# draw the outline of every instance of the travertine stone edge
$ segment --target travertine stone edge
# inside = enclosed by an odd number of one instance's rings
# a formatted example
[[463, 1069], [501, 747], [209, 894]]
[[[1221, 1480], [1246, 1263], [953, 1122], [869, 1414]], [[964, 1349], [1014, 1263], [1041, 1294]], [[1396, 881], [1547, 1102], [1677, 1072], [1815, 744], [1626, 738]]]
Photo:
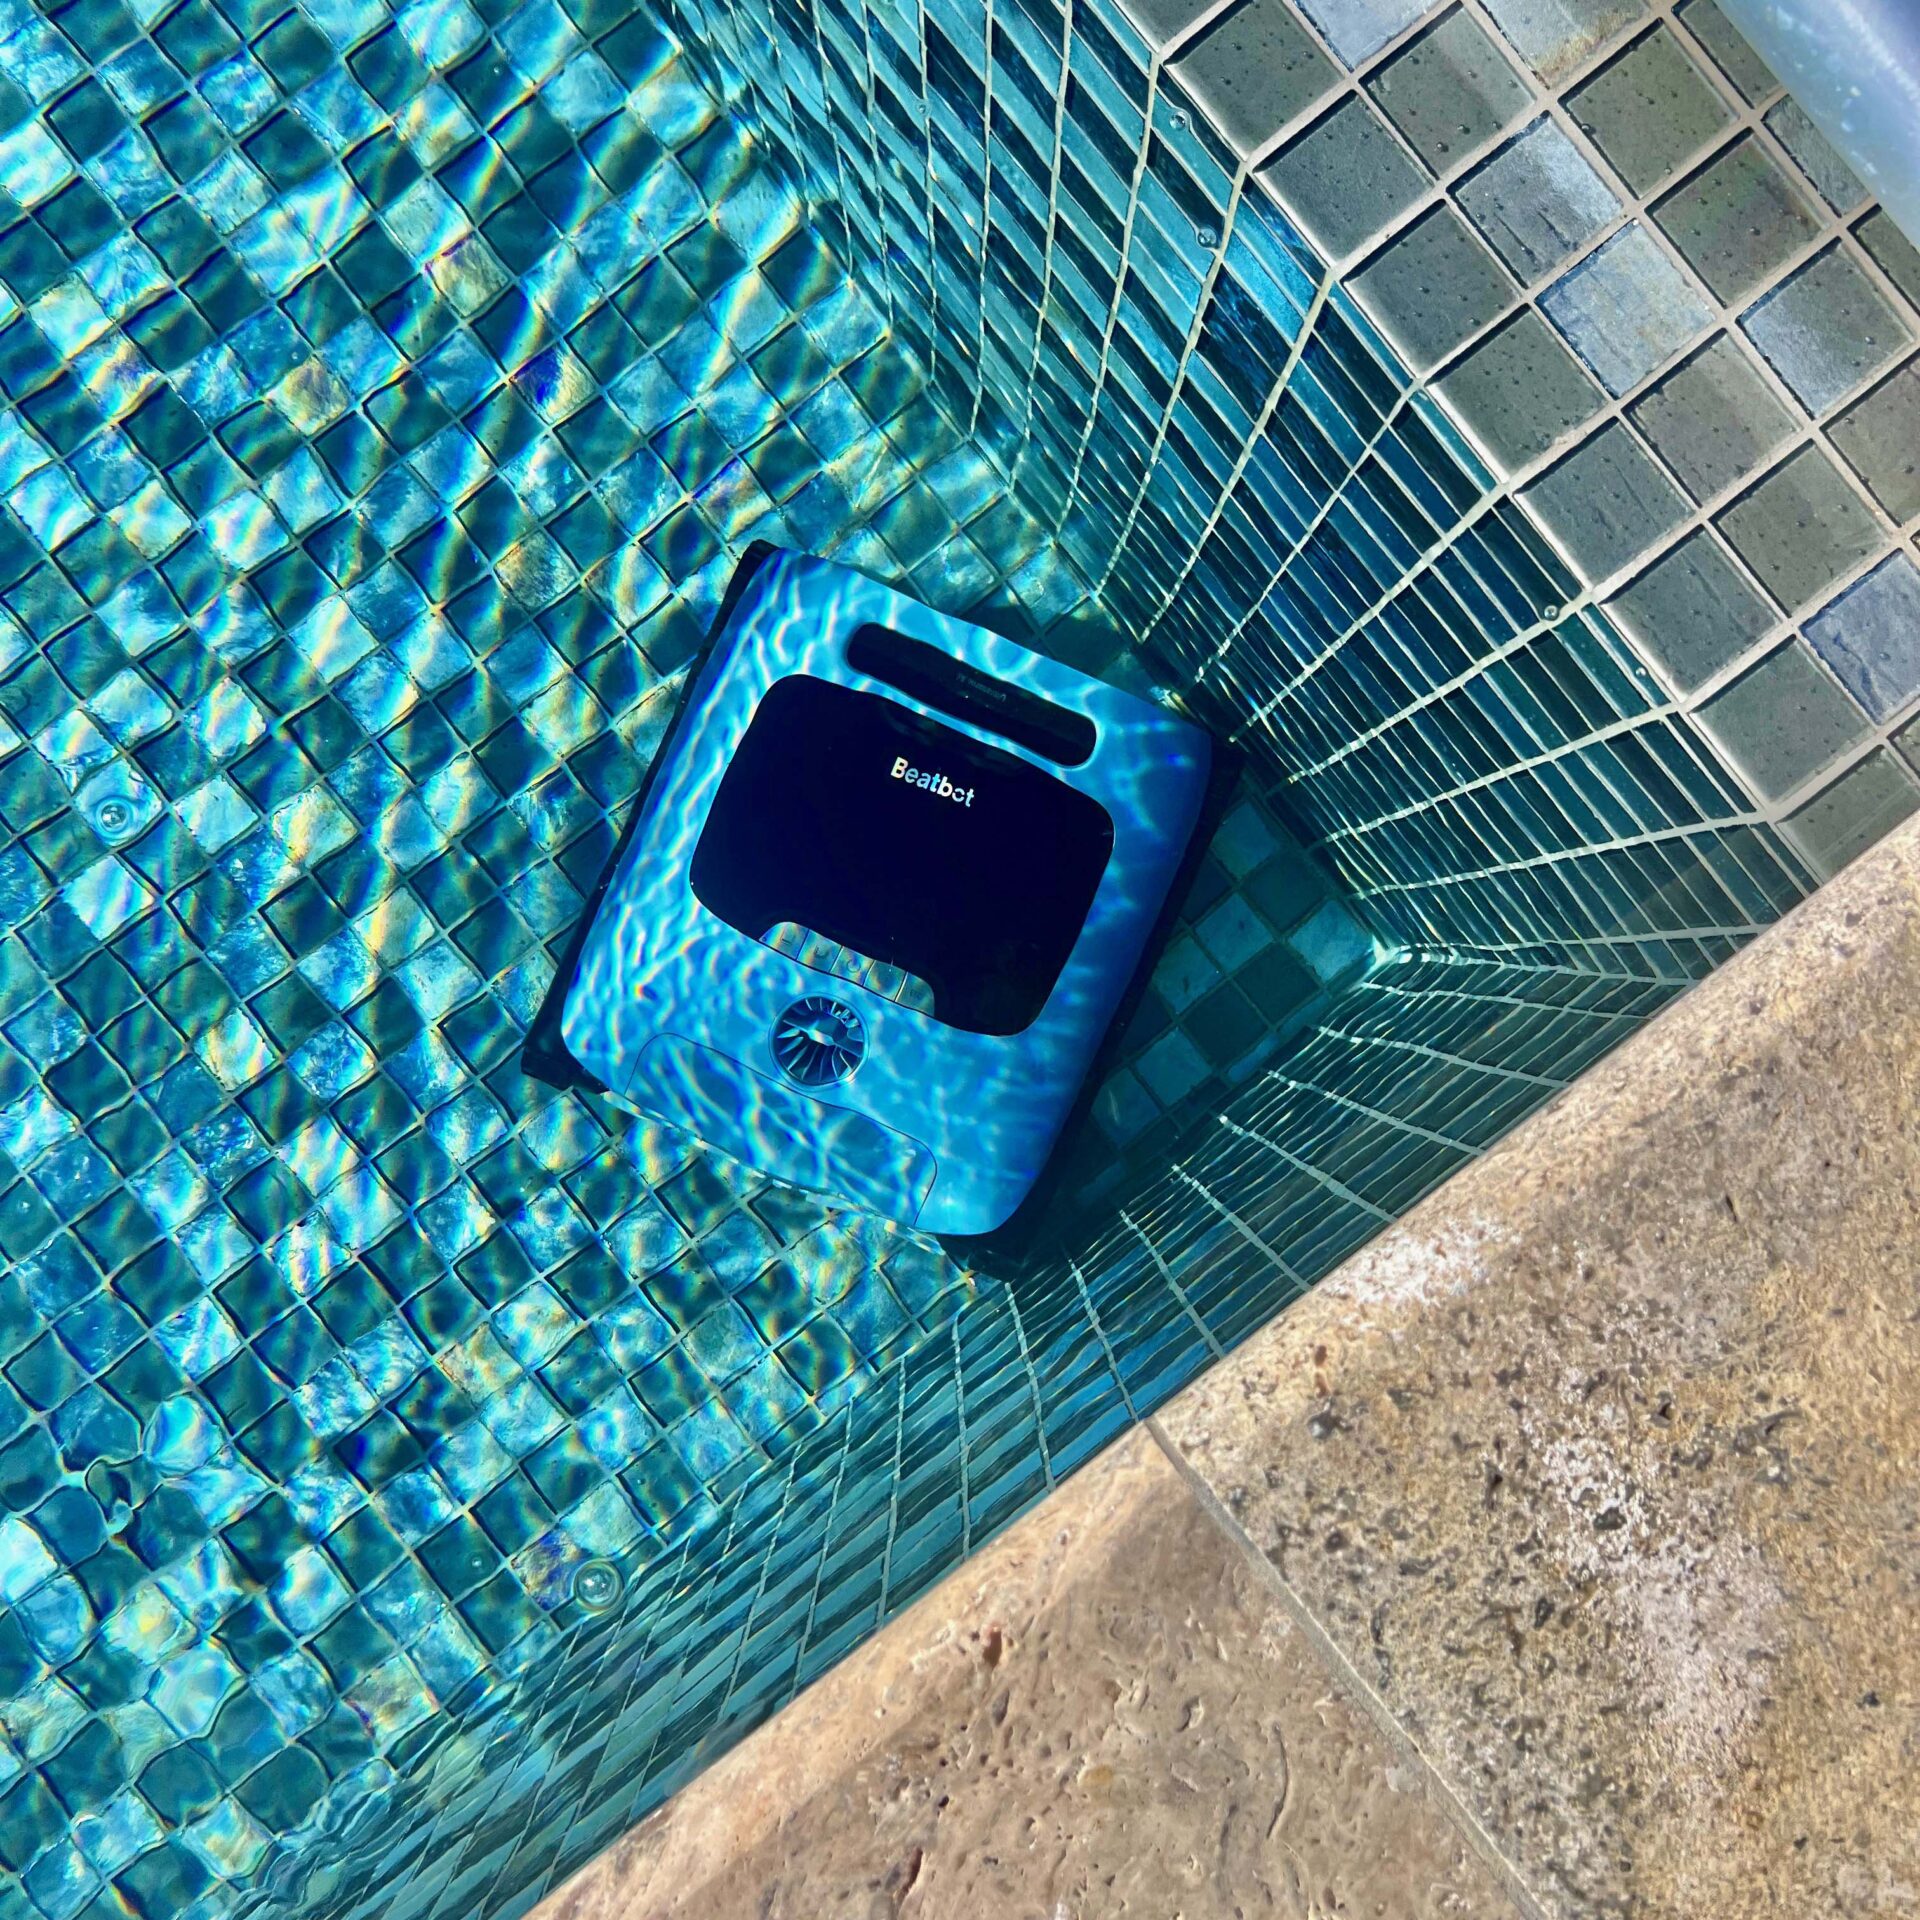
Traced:
[[1447, 1816], [1424, 1773], [1332, 1684], [1316, 1647], [1276, 1602], [1266, 1575], [1143, 1429], [1136, 1429], [555, 1895], [541, 1920], [840, 1920], [1086, 1916], [1086, 1920], [1230, 1920], [1241, 1915], [1391, 1914], [1398, 1920], [1521, 1920], [1522, 1913]]
[[1436, 1771], [1547, 1913], [1670, 1920], [1747, 1920], [1760, 1913], [1866, 1916], [1909, 1911], [1920, 1893], [1920, 1409], [1920, 826], [1906, 825], [1673, 1006], [1161, 1412], [1155, 1429], [1274, 1569], [1289, 1596]]
[[1383, 1699], [1338, 1641], [1331, 1637], [1270, 1556], [1261, 1552], [1221, 1501], [1213, 1486], [1198, 1472], [1155, 1415], [1141, 1423], [1189, 1487], [1202, 1510], [1248, 1556], [1338, 1687], [1356, 1707], [1372, 1719], [1384, 1738], [1422, 1775], [1435, 1807], [1446, 1815], [1528, 1920], [1544, 1920], [1544, 1911], [1522, 1881], [1495, 1834], [1490, 1833]]

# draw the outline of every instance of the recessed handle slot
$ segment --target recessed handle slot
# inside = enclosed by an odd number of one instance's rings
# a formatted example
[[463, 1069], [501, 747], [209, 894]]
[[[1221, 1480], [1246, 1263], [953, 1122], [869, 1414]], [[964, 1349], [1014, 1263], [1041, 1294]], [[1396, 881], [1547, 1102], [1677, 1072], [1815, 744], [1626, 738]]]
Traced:
[[1060, 765], [1077, 766], [1091, 758], [1098, 732], [1091, 718], [1059, 706], [1030, 691], [997, 678], [930, 645], [874, 624], [856, 630], [848, 646], [847, 663], [857, 672], [887, 684], [929, 708], [995, 734]]

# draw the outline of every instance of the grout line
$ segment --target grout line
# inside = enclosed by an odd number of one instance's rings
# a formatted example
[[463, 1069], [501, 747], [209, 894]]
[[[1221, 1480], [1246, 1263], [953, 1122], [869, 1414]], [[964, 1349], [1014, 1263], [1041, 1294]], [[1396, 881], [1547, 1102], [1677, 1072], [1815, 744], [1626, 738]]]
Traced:
[[1117, 1211], [1118, 1223], [1135, 1236], [1181, 1309], [1197, 1330], [1214, 1358], [1225, 1358], [1225, 1351], [1218, 1338], [1194, 1305], [1158, 1246], [1124, 1206]]
[[963, 1558], [972, 1552], [972, 1493], [966, 1405], [966, 1370], [962, 1355], [962, 1318], [957, 1313], [951, 1324], [951, 1374], [955, 1390], [955, 1426], [957, 1476], [961, 1521], [961, 1554]]
[[1470, 1849], [1490, 1871], [1526, 1920], [1549, 1920], [1549, 1914], [1493, 1834], [1441, 1770], [1435, 1758], [1409, 1732], [1269, 1555], [1261, 1551], [1181, 1448], [1170, 1437], [1157, 1413], [1142, 1423], [1201, 1508], [1236, 1549], [1262, 1586], [1276, 1599], [1326, 1667], [1335, 1685], [1424, 1779], [1430, 1795]]
[[[1118, 567], [1144, 511], [1165, 448], [1181, 409], [1181, 400], [1191, 381], [1191, 369], [1207, 320], [1214, 306], [1215, 288], [1225, 271], [1228, 244], [1245, 190], [1247, 175], [1244, 165], [1236, 171], [1216, 239], [1211, 248], [1178, 357], [1169, 398], [1163, 406], [1152, 443], [1142, 456], [1139, 483], [1115, 540], [1114, 550], [1106, 569], [1094, 587], [1096, 595], [1104, 592]], [[1205, 532], [1195, 537], [1192, 550], [1195, 561], [1205, 537]], [[1149, 151], [1155, 134], [1149, 121], [1143, 153]], [[1299, 341], [1304, 346], [1307, 321], [1302, 319]], [[1170, 246], [1178, 244], [1172, 235], [1162, 236]], [[1254, 436], [1248, 435], [1246, 450], [1251, 451]], [[1231, 489], [1231, 480], [1221, 494], [1222, 501]], [[1316, 300], [1326, 284], [1323, 276]]]
[[[1234, 501], [1234, 495], [1269, 428], [1273, 417], [1288, 395], [1301, 360], [1310, 345], [1334, 283], [1331, 270], [1323, 268], [1278, 376], [1261, 404], [1216, 499], [1177, 574], [1144, 626], [1150, 636], [1179, 597], [1213, 534]], [[1137, 517], [1137, 507], [1121, 533], [1115, 564]], [[1224, 260], [1226, 243], [1223, 238], [1219, 256]], [[1150, 460], [1157, 457], [1161, 443], [1157, 443]]]
[[907, 1383], [908, 1368], [903, 1363], [896, 1368], [897, 1386], [895, 1407], [892, 1422], [893, 1444], [892, 1455], [893, 1463], [889, 1483], [886, 1531], [880, 1566], [874, 1631], [887, 1619], [893, 1557], [898, 1537], [900, 1494], [903, 1477]]
[[1182, 1164], [1172, 1170], [1174, 1180], [1196, 1195], [1221, 1219], [1268, 1261], [1294, 1289], [1296, 1296], [1307, 1292], [1309, 1283], [1303, 1281], [1297, 1271], [1203, 1181], [1195, 1176]]
[[[1291, 1167], [1324, 1182], [1331, 1192], [1357, 1210], [1372, 1215], [1383, 1227], [1391, 1225], [1396, 1217], [1357, 1191], [1331, 1171], [1317, 1167], [1291, 1152], [1256, 1126], [1243, 1125], [1222, 1111], [1216, 1124], [1236, 1139], [1257, 1144]], [[1280, 1079], [1278, 1074], [1269, 1074], [1267, 1079]]]
[[[834, 1537], [833, 1530], [852, 1446], [852, 1401], [847, 1401], [844, 1412], [844, 1437], [837, 1451], [835, 1473], [826, 1513], [819, 1524], [818, 1549], [805, 1620], [795, 1637], [794, 1664], [786, 1691], [797, 1691], [807, 1654], [810, 1650], [826, 1569]], [[751, 1636], [760, 1597], [758, 1593], [745, 1625], [724, 1700], [730, 1701], [737, 1681], [740, 1659]], [[797, 1471], [798, 1449], [795, 1450], [795, 1467], [789, 1474], [789, 1487]]]
[[961, 326], [957, 317], [943, 322], [942, 286], [937, 266], [939, 252], [935, 214], [935, 188], [938, 182], [932, 132], [933, 124], [930, 103], [933, 93], [928, 74], [925, 0], [915, 0], [918, 98], [908, 102], [918, 130], [923, 169], [922, 188], [924, 235], [928, 273], [929, 360], [926, 371], [929, 386], [937, 390], [943, 344], [961, 338]]
[[[1080, 497], [1082, 476], [1099, 423], [1101, 406], [1116, 355], [1114, 336], [1120, 320], [1131, 263], [1135, 229], [1142, 214], [1142, 203], [1164, 62], [1158, 55], [1151, 57], [1147, 68], [1145, 97], [1139, 108], [1141, 125], [1135, 148], [1111, 289], [1101, 327], [1099, 362], [1094, 369], [1061, 512], [1063, 522], [1074, 501]], [[1036, 329], [1044, 325], [1044, 314], [1036, 323]], [[985, 142], [990, 154], [992, 142]]]
[[1044, 1480], [1049, 1490], [1058, 1484], [1046, 1430], [1045, 1409], [1023, 1318], [1019, 1307], [1018, 1290], [1010, 1285], [1004, 1294], [1013, 1328], [1033, 1410], [1033, 1430]]
[[1046, 314], [1054, 296], [1056, 242], [1061, 225], [1060, 203], [1072, 58], [1074, 49], [1074, 12], [1071, 5], [1062, 9], [1059, 73], [1055, 88], [1042, 271], [1037, 314], [1024, 388], [1024, 438], [1032, 436], [1036, 393], [1046, 335]]

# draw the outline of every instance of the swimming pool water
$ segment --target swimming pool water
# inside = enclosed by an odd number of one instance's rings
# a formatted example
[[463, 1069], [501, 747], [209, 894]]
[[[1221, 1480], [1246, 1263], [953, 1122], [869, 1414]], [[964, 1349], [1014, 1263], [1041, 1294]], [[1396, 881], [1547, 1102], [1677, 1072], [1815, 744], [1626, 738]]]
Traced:
[[[304, 120], [271, 116], [272, 61], [235, 54], [167, 114], [229, 103], [228, 183], [121, 203], [137, 219], [82, 271], [38, 291], [9, 255], [18, 308], [0, 333], [14, 513], [6, 635], [4, 1053], [5, 1599], [8, 1899], [65, 1914], [115, 1886], [142, 1911], [216, 1911], [372, 1793], [465, 1688], [508, 1682], [553, 1654], [583, 1562], [634, 1569], [953, 1310], [968, 1282], [926, 1243], [776, 1191], [607, 1106], [552, 1096], [518, 1074], [515, 1046], [670, 705], [677, 675], [747, 538], [775, 538], [911, 579], [920, 593], [1073, 619], [1085, 590], [984, 461], [941, 419], [878, 312], [668, 44], [633, 17], [624, 108], [576, 147], [578, 74], [496, 150], [566, 149], [573, 206], [642, 182], [638, 203], [572, 245], [463, 263], [455, 231], [501, 195], [476, 157], [467, 213], [407, 157], [451, 153], [498, 75], [459, 68], [429, 91], [412, 144], [376, 134], [254, 211], [262, 150], [314, 140]], [[449, 288], [419, 281], [370, 214], [411, 194], [398, 224], [453, 248]], [[103, 118], [156, 82], [142, 41], [104, 66]], [[297, 14], [266, 42], [312, 54]], [[410, 42], [389, 29], [377, 56], [406, 67]]]
[[[1708, 95], [1696, 159], [1643, 155], [1629, 109], [1641, 8], [1570, 0], [1562, 43], [1512, 0], [1420, 25], [1400, 0], [1236, 7], [975, 4], [267, 3], [0, 5], [0, 600], [0, 1253], [0, 1916], [511, 1914], [1780, 910], [1909, 800], [1902, 743], [1920, 673], [1892, 638], [1920, 503], [1898, 494], [1899, 368], [1846, 347], [1861, 281], [1912, 340], [1893, 244], [1695, 1], [1652, 11]], [[1073, 1157], [1055, 1230], [1020, 1261], [967, 1272], [925, 1240], [776, 1188], [665, 1129], [526, 1081], [515, 1052], [739, 550], [753, 538], [829, 553], [1140, 689], [1169, 688], [1247, 749], [1249, 769]], [[1754, 148], [1803, 206], [1803, 252], [1727, 264], [1708, 175]], [[1434, 158], [1422, 90], [1456, 83], [1468, 30], [1507, 41], [1478, 153]], [[1571, 191], [1587, 237], [1553, 262], [1530, 206]]]

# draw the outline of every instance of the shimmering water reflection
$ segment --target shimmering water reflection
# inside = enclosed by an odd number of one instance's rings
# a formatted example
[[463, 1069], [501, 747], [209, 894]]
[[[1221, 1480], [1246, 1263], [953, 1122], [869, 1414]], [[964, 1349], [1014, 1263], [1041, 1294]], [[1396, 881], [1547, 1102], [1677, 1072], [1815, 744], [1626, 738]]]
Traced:
[[96, 240], [41, 275], [32, 225], [0, 237], [0, 458], [7, 507], [0, 645], [0, 1154], [0, 1493], [0, 1909], [64, 1920], [85, 1910], [225, 1916], [269, 1887], [323, 1905], [305, 1870], [319, 1839], [380, 1806], [477, 1702], [509, 1706], [575, 1622], [620, 1604], [641, 1572], [955, 1311], [972, 1282], [929, 1243], [751, 1175], [686, 1136], [525, 1080], [516, 1054], [740, 548], [753, 539], [850, 557], [938, 604], [1038, 627], [1085, 603], [1082, 584], [929, 397], [922, 375], [781, 179], [643, 14], [579, 26], [554, 7], [510, 12], [494, 37], [468, 8], [285, 15], [245, 55], [205, 7], [175, 13], [155, 44], [102, 21], [108, 45], [9, 17], [52, 65], [6, 150], [8, 191], [35, 208], [85, 164], [102, 191]]

